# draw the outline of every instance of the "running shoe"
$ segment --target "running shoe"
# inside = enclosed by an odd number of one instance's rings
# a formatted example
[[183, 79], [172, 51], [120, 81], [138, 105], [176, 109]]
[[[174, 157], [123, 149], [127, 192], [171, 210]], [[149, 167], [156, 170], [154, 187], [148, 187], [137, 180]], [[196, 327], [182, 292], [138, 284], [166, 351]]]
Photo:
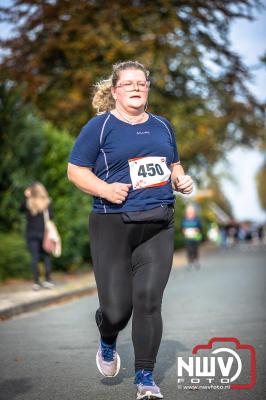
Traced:
[[39, 291], [42, 287], [39, 283], [34, 283], [32, 287], [33, 290], [35, 291]]
[[44, 281], [42, 284], [43, 287], [47, 289], [51, 289], [56, 285], [50, 281]]
[[201, 266], [199, 262], [195, 262], [194, 265], [195, 269], [199, 271], [201, 267]]
[[116, 350], [116, 343], [109, 345], [105, 343], [104, 343], [101, 339], [100, 344], [98, 351], [96, 355], [96, 362], [98, 369], [103, 376], [108, 377], [115, 377], [118, 373], [120, 369], [120, 358]]
[[141, 399], [145, 400], [152, 399], [162, 399], [163, 395], [161, 394], [160, 389], [155, 383], [153, 379], [152, 372], [148, 370], [143, 369], [136, 372], [134, 383], [136, 384], [137, 388], [137, 400], [141, 400]]

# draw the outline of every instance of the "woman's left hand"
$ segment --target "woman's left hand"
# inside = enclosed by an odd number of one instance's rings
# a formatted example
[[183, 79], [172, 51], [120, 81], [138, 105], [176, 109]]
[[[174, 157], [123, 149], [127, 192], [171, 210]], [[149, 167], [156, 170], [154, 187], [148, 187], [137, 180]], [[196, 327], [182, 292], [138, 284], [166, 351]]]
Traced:
[[25, 197], [30, 197], [31, 195], [31, 189], [29, 188], [27, 188], [24, 192]]
[[188, 194], [192, 193], [193, 189], [193, 182], [192, 178], [188, 175], [180, 175], [182, 176], [178, 176], [174, 179], [172, 179], [172, 189], [180, 192], [183, 194]]

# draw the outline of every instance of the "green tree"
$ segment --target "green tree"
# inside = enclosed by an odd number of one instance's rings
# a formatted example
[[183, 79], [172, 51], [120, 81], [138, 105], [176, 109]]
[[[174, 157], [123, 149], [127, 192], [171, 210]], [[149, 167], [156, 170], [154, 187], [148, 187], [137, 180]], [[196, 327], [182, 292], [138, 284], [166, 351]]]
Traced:
[[150, 68], [152, 75], [150, 110], [168, 117], [175, 126], [182, 159], [186, 167], [193, 165], [206, 168], [214, 163], [229, 149], [237, 143], [254, 144], [262, 134], [262, 106], [253, 98], [246, 85], [251, 75], [240, 59], [230, 48], [229, 33], [230, 23], [237, 18], [252, 19], [252, 11], [261, 7], [261, 0], [238, 0], [232, 1], [210, 0], [137, 0], [111, 2], [102, 0], [77, 2], [66, 0], [45, 1], [25, 0], [15, 0], [12, 7], [2, 9], [2, 18], [14, 24], [14, 35], [1, 44], [8, 51], [2, 61], [2, 72], [15, 82], [24, 82], [26, 86], [26, 97], [34, 102], [44, 117], [60, 128], [65, 127], [74, 135], [93, 113], [90, 104], [89, 94], [94, 82], [109, 75], [112, 63], [127, 59], [139, 59]]
[[23, 99], [23, 92], [22, 88], [13, 88], [8, 81], [0, 83], [0, 130], [1, 152], [0, 175], [1, 186], [0, 189], [0, 226], [2, 231], [7, 231], [19, 229], [21, 222], [21, 217], [18, 211], [21, 202], [24, 189], [31, 183], [36, 170], [40, 164], [43, 149], [42, 130], [40, 121], [34, 115], [32, 107], [25, 103]]

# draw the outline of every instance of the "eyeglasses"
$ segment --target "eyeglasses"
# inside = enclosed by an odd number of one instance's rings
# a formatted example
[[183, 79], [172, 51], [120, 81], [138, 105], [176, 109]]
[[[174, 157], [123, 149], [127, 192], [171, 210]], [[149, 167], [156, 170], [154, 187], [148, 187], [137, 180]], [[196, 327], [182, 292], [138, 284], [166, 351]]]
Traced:
[[[118, 85], [115, 87], [117, 88], [121, 87], [125, 92], [131, 92], [136, 90], [143, 91], [149, 90], [148, 89], [151, 83], [148, 81], [140, 81], [136, 82], [128, 81], [129, 82], [125, 82]], [[137, 89], [136, 88], [137, 85]]]

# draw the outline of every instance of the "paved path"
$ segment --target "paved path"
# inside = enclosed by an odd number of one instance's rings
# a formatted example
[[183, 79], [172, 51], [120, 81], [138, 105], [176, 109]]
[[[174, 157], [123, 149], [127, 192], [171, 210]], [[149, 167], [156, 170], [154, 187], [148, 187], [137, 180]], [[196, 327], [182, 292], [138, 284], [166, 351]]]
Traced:
[[[157, 360], [155, 374], [156, 382], [160, 385], [166, 400], [221, 400], [265, 400], [265, 350], [266, 342], [265, 329], [266, 325], [265, 306], [266, 248], [255, 247], [241, 251], [237, 249], [221, 250], [203, 257], [201, 270], [188, 272], [182, 267], [173, 269], [165, 294], [163, 308], [164, 330], [163, 339]], [[0, 400], [132, 400], [136, 397], [133, 383], [133, 352], [130, 334], [130, 325], [120, 334], [118, 348], [122, 361], [121, 373], [113, 379], [102, 378], [95, 368], [95, 354], [98, 343], [98, 335], [94, 320], [94, 312], [98, 304], [96, 294], [75, 301], [39, 310], [13, 318], [0, 324]], [[241, 342], [254, 345], [257, 353], [257, 385], [251, 390], [182, 390], [177, 388], [176, 356], [189, 356], [193, 346], [207, 342], [211, 337], [237, 337]], [[248, 379], [248, 371], [244, 367], [243, 380]]]

